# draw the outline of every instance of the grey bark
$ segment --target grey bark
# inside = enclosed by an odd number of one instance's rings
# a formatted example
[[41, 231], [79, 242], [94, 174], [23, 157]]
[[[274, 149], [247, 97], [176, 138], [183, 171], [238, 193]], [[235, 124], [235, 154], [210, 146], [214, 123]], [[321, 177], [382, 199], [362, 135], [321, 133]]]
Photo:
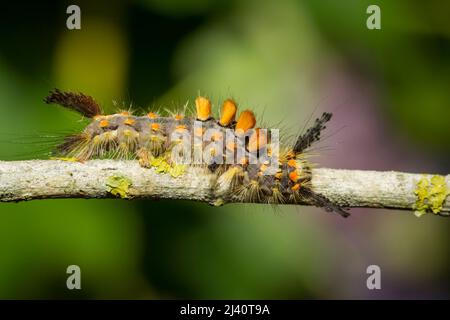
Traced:
[[[114, 197], [108, 182], [113, 176], [130, 182], [125, 194], [126, 198], [183, 199], [200, 201], [218, 205], [236, 201], [227, 188], [218, 189], [215, 175], [202, 168], [188, 167], [182, 176], [173, 177], [169, 174], [158, 173], [153, 169], [147, 169], [140, 167], [137, 161], [96, 160], [80, 163], [55, 160], [32, 160], [28, 161], [0, 161], [0, 202], [55, 198], [107, 198]], [[362, 207], [403, 209], [412, 210], [416, 200], [415, 190], [419, 181], [424, 175], [391, 171], [387, 172], [333, 169], [314, 169], [312, 183], [313, 189], [336, 203], [345, 207]], [[446, 198], [440, 215], [450, 215], [450, 197]], [[446, 176], [447, 187], [450, 188], [450, 175]]]

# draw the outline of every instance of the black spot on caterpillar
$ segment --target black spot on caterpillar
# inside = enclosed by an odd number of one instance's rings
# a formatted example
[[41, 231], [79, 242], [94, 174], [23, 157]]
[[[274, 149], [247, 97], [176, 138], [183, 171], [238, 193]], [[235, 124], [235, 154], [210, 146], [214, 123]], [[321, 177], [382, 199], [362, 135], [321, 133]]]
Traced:
[[81, 133], [68, 136], [55, 150], [56, 156], [76, 158], [79, 162], [95, 158], [130, 159], [137, 159], [142, 167], [150, 168], [155, 162], [162, 161], [166, 164], [182, 163], [187, 165], [204, 166], [217, 175], [217, 186], [230, 187], [232, 198], [245, 202], [257, 202], [274, 204], [307, 202], [346, 217], [350, 214], [345, 210], [325, 197], [313, 191], [311, 187], [311, 165], [307, 160], [304, 153], [311, 145], [320, 140], [320, 134], [325, 129], [325, 125], [332, 117], [332, 113], [324, 113], [305, 134], [300, 135], [292, 147], [279, 146], [277, 131], [257, 128], [255, 115], [249, 110], [242, 111], [236, 121], [237, 105], [231, 98], [224, 101], [218, 121], [212, 116], [211, 103], [207, 98], [198, 96], [195, 101], [196, 107], [196, 116], [177, 114], [162, 116], [154, 112], [139, 116], [134, 115], [128, 111], [107, 115], [102, 114], [101, 108], [92, 97], [80, 93], [62, 92], [56, 89], [45, 99], [45, 103], [55, 103], [78, 112], [92, 120]]

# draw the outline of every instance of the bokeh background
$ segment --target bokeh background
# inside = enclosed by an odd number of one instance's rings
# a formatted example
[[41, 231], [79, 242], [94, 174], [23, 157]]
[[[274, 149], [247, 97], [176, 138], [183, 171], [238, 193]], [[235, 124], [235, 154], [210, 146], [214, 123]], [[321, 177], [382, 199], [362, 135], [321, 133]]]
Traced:
[[[296, 134], [312, 116], [330, 110], [336, 115], [315, 159], [322, 166], [355, 169], [396, 170], [450, 174], [450, 40], [450, 3], [439, 1], [292, 1], [137, 0], [133, 1], [76, 1], [81, 8], [82, 30], [66, 29], [66, 9], [72, 2], [34, 1], [7, 1], [0, 4], [0, 156], [2, 160], [43, 158], [53, 142], [53, 136], [80, 129], [84, 126], [79, 116], [61, 108], [44, 105], [42, 98], [54, 87], [92, 94], [108, 111], [114, 111], [113, 99], [120, 106], [132, 106], [146, 111], [153, 106], [175, 107], [195, 98], [199, 91], [211, 97], [216, 106], [224, 98], [232, 95], [242, 106], [254, 109], [260, 120], [270, 124], [281, 124], [288, 133]], [[417, 218], [410, 212], [356, 209], [348, 220], [310, 207], [280, 207], [275, 210], [261, 205], [229, 205], [219, 208], [186, 201], [44, 200], [25, 203], [0, 204], [0, 298], [122, 298], [153, 299], [170, 298], [251, 299], [450, 298], [449, 220], [429, 215]], [[65, 286], [67, 265], [80, 265], [82, 273], [82, 291], [68, 291]], [[382, 290], [369, 291], [366, 287], [366, 267], [372, 264], [380, 265], [382, 275]], [[381, 6], [382, 30], [368, 30], [366, 9], [371, 3]]]

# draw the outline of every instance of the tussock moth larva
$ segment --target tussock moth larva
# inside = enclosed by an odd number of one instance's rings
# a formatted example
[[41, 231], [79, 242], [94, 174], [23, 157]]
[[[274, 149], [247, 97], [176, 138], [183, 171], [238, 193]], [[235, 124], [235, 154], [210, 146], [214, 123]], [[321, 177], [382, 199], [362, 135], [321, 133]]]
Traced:
[[156, 112], [151, 112], [141, 116], [134, 115], [128, 111], [107, 115], [103, 114], [101, 108], [92, 97], [80, 93], [64, 92], [55, 89], [45, 99], [45, 103], [55, 103], [78, 112], [93, 121], [80, 133], [68, 136], [56, 149], [56, 155], [63, 157], [75, 158], [80, 161], [103, 157], [115, 159], [137, 159], [143, 167], [150, 168], [155, 161], [163, 161], [168, 164], [178, 164], [204, 166], [217, 175], [217, 185], [230, 186], [234, 197], [242, 202], [258, 202], [274, 204], [291, 203], [298, 203], [304, 200], [328, 211], [335, 211], [345, 218], [349, 215], [347, 211], [311, 189], [311, 165], [305, 156], [305, 151], [320, 139], [321, 132], [326, 128], [326, 124], [332, 117], [332, 113], [325, 113], [303, 134], [298, 137], [292, 146], [279, 146], [277, 130], [258, 128], [254, 113], [250, 110], [242, 111], [237, 118], [237, 103], [230, 99], [224, 100], [219, 119], [214, 119], [210, 99], [200, 96], [195, 99], [196, 116], [185, 114], [161, 115]]

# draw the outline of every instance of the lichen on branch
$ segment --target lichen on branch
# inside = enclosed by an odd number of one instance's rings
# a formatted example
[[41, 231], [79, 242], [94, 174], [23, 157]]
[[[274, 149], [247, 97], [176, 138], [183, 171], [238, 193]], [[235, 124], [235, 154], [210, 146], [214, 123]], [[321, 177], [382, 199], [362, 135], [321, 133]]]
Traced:
[[[149, 168], [142, 168], [136, 160], [93, 160], [82, 163], [59, 160], [30, 160], [28, 161], [0, 161], [0, 201], [7, 202], [57, 198], [109, 198], [116, 197], [130, 199], [139, 198], [162, 199], [181, 199], [205, 202], [216, 206], [232, 202], [238, 202], [238, 198], [231, 192], [231, 186], [218, 183], [217, 175], [202, 167], [188, 166], [175, 170], [160, 170], [157, 164]], [[444, 176], [416, 174], [411, 173], [332, 169], [321, 168], [312, 170], [312, 190], [325, 196], [334, 202], [344, 207], [361, 207], [399, 209], [415, 212], [420, 216], [427, 212], [446, 216], [450, 215], [450, 175]]]

